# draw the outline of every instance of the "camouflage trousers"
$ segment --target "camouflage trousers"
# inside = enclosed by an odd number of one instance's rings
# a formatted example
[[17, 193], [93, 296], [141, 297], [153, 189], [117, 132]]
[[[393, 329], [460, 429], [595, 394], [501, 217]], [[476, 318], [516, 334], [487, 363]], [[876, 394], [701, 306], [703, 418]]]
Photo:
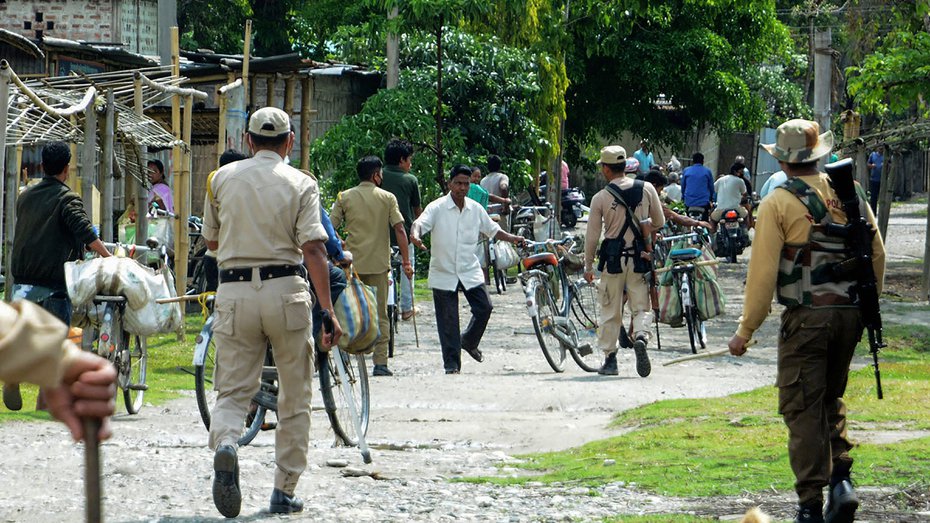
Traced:
[[778, 364], [776, 385], [779, 389], [779, 410], [789, 430], [789, 460], [796, 479], [795, 488], [801, 504], [821, 500], [823, 487], [828, 485], [834, 465], [846, 470], [853, 464], [848, 451], [853, 447], [847, 438], [846, 407], [842, 399], [846, 388], [850, 363], [856, 346], [861, 337], [863, 329], [858, 310], [853, 308], [821, 308], [793, 307], [783, 312], [778, 344]]

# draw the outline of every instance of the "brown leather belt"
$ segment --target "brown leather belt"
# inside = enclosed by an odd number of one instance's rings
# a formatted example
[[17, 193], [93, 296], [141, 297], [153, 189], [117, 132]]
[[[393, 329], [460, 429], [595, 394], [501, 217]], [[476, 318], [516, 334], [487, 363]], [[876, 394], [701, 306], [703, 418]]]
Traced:
[[[273, 265], [258, 267], [260, 280], [265, 280], [290, 276], [297, 276], [306, 277], [306, 268], [302, 265]], [[219, 269], [219, 281], [222, 283], [252, 281], [253, 268], [247, 267], [243, 268]]]

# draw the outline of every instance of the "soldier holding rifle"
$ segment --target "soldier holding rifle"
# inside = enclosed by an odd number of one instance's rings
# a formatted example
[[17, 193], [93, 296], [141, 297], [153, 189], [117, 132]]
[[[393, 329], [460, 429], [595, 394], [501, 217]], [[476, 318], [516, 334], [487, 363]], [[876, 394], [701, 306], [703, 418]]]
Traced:
[[[779, 388], [779, 410], [789, 430], [789, 460], [796, 479], [795, 487], [800, 502], [795, 522], [824, 522], [823, 487], [829, 485], [825, 519], [831, 523], [852, 522], [859, 503], [850, 480], [851, 460], [846, 430], [846, 408], [842, 398], [846, 387], [850, 363], [866, 318], [858, 309], [864, 295], [857, 291], [859, 269], [855, 234], [842, 233], [853, 214], [841, 205], [840, 185], [851, 186], [850, 180], [834, 179], [818, 170], [817, 160], [831, 152], [834, 138], [829, 130], [821, 135], [818, 123], [797, 119], [785, 122], [777, 128], [776, 143], [762, 146], [778, 160], [789, 180], [760, 205], [746, 286], [743, 316], [737, 331], [728, 344], [732, 355], [745, 354], [747, 343], [769, 313], [773, 292], [777, 291], [778, 302], [786, 306], [778, 339], [778, 364], [776, 384]], [[883, 243], [875, 228], [875, 218], [858, 186], [860, 212], [870, 229], [871, 264], [875, 277], [871, 285], [875, 297], [879, 293], [885, 266]]]

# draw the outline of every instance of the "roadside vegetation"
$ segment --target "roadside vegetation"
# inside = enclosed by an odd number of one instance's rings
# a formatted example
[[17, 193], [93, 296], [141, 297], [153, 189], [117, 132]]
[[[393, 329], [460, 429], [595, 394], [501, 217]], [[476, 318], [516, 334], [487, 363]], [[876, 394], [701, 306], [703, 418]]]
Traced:
[[[471, 478], [466, 481], [518, 484], [530, 481], [549, 483], [574, 483], [594, 487], [619, 481], [660, 495], [685, 496], [714, 496], [761, 492], [766, 490], [791, 491], [794, 482], [787, 459], [786, 429], [776, 410], [777, 390], [771, 385], [723, 398], [661, 401], [618, 414], [612, 425], [624, 434], [563, 451], [522, 456], [525, 475], [514, 477]], [[854, 451], [856, 482], [862, 486], [906, 487], [926, 484], [930, 475], [930, 458], [925, 451], [930, 443], [930, 407], [925, 400], [930, 394], [930, 327], [924, 325], [892, 326], [884, 331], [889, 348], [880, 355], [885, 400], [877, 400], [871, 365], [852, 371], [846, 397], [853, 440], [863, 440]], [[871, 443], [870, 434], [878, 431], [893, 435], [896, 431], [903, 436], [893, 443]], [[859, 366], [869, 358], [866, 342], [859, 345], [855, 362]]]

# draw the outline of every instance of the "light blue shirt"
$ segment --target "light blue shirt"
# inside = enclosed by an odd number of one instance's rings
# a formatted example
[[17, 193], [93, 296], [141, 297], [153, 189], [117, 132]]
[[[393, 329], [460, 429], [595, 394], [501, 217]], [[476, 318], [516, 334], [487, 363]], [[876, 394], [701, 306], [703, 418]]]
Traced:
[[645, 153], [641, 148], [634, 153], [634, 157], [639, 161], [639, 173], [643, 174], [647, 174], [652, 166], [656, 164], [655, 163], [653, 153]]
[[765, 198], [768, 194], [787, 181], [787, 176], [785, 172], [780, 170], [771, 175], [763, 185], [759, 193], [761, 198]]

